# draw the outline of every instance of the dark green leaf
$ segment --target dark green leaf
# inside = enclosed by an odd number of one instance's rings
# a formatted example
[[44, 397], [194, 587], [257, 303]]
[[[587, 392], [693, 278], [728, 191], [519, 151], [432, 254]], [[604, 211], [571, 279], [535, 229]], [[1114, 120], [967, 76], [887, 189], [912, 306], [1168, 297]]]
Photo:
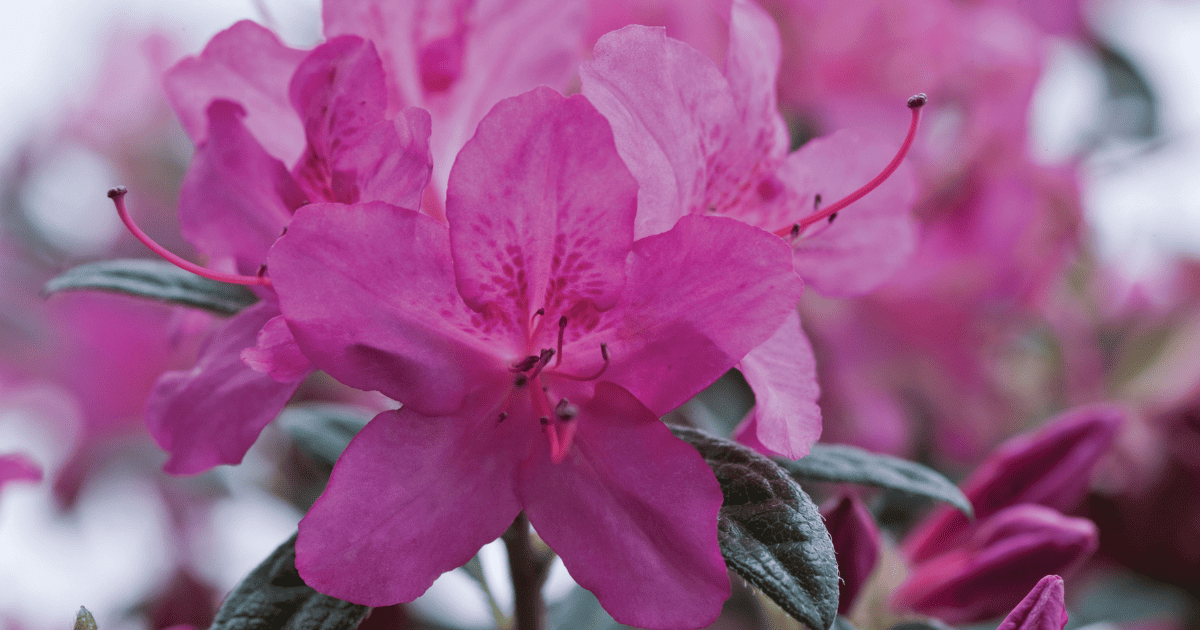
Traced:
[[832, 630], [856, 630], [852, 624], [844, 617], [840, 615], [838, 615], [834, 623]]
[[280, 425], [300, 447], [320, 461], [332, 467], [342, 452], [357, 433], [371, 418], [370, 414], [357, 408], [334, 404], [320, 404], [295, 405], [287, 408], [279, 416]]
[[784, 460], [779, 462], [791, 475], [799, 480], [854, 483], [879, 487], [946, 502], [968, 515], [973, 516], [973, 510], [969, 501], [956, 485], [939, 473], [925, 466], [899, 458], [872, 453], [852, 446], [828, 444], [815, 444], [808, 456], [797, 460]]
[[47, 295], [68, 290], [99, 290], [155, 299], [160, 301], [208, 310], [221, 315], [233, 315], [257, 302], [257, 296], [246, 287], [212, 280], [179, 268], [167, 262], [147, 259], [118, 259], [89, 263], [75, 267], [48, 281], [42, 292]]
[[279, 547], [229, 594], [218, 612], [210, 630], [354, 630], [372, 609], [318, 593], [303, 582], [295, 566], [295, 534]]
[[718, 522], [719, 543], [727, 564], [751, 584], [758, 588], [796, 619], [817, 630], [827, 630], [834, 624], [838, 603], [838, 571], [832, 542], [817, 508], [803, 490], [776, 464], [746, 447], [687, 428], [671, 427], [676, 435], [696, 447], [712, 469], [722, 488], [724, 499]]
[[552, 630], [622, 630], [628, 627], [617, 622], [603, 609], [594, 595], [585, 589], [581, 588], [574, 588], [568, 596], [548, 606], [547, 613], [548, 627]]

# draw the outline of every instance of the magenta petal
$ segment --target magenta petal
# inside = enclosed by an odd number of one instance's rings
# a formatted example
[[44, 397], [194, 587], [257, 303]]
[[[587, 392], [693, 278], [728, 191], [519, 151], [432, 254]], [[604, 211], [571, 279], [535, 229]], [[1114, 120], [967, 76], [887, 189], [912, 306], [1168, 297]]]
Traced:
[[766, 154], [774, 161], [783, 160], [790, 144], [789, 134], [785, 121], [778, 111], [776, 89], [782, 54], [779, 30], [771, 16], [753, 0], [734, 0], [731, 7], [728, 51], [725, 60], [725, 74], [747, 135], [762, 136], [770, 148]]
[[716, 380], [750, 352], [777, 332], [794, 309], [804, 287], [788, 264], [789, 250], [781, 239], [731, 218], [691, 216], [681, 218], [672, 231], [635, 241], [626, 290], [619, 305], [600, 315], [599, 325], [564, 349], [565, 357], [595, 357], [600, 342], [608, 343], [612, 361], [603, 378], [623, 386], [658, 416], [670, 411]]
[[311, 198], [346, 203], [381, 201], [408, 208], [417, 209], [431, 170], [428, 114], [420, 110], [403, 111], [396, 121], [385, 120], [387, 97], [384, 70], [372, 43], [353, 36], [341, 36], [319, 46], [298, 67], [289, 88], [292, 102], [304, 121], [308, 148], [296, 168], [296, 176]]
[[937, 617], [955, 625], [983, 621], [1006, 613], [1045, 574], [1068, 574], [1079, 567], [1098, 548], [1098, 532], [1094, 523], [1086, 519], [1066, 517], [1049, 508], [1028, 504], [1021, 504], [1001, 511], [982, 522], [968, 544], [932, 558], [916, 566], [902, 585], [893, 595], [893, 605]]
[[421, 595], [440, 574], [465, 564], [482, 546], [501, 535], [521, 510], [513, 491], [515, 463], [536, 433], [512, 423], [497, 424], [488, 414], [475, 407], [458, 417], [424, 417], [406, 408], [377, 415], [352, 441], [334, 468], [326, 490], [300, 523], [296, 565], [305, 582], [323, 593], [364, 605], [381, 606], [410, 601]]
[[[985, 518], [1007, 506], [1019, 503], [1034, 503], [1066, 511], [1075, 510], [1090, 485], [1092, 468], [1108, 450], [1126, 415], [1120, 407], [1108, 405], [1090, 405], [1072, 409], [1049, 420], [1042, 429], [1030, 435], [1017, 436], [1000, 446], [961, 486], [973, 504], [977, 518]], [[959, 540], [968, 527], [967, 518], [954, 509], [938, 509], [906, 540], [905, 551], [913, 561], [921, 561], [941, 551]]]
[[821, 414], [817, 402], [820, 392], [816, 379], [815, 358], [810, 344], [802, 329], [799, 314], [794, 309], [779, 329], [766, 341], [750, 351], [737, 366], [755, 394], [754, 419], [758, 443], [775, 453], [791, 459], [803, 458], [821, 435]]
[[514, 336], [509, 328], [490, 329], [480, 315], [470, 311], [456, 292], [447, 226], [413, 211], [375, 202], [357, 205], [313, 204], [298, 210], [289, 229], [270, 252], [269, 267], [282, 312], [305, 355], [341, 382], [360, 389], [377, 390], [423, 414], [448, 415], [460, 409], [469, 390], [508, 370], [493, 353], [516, 357], [524, 348], [524, 340]]
[[208, 136], [200, 144], [181, 186], [179, 202], [181, 229], [185, 238], [198, 250], [212, 256], [230, 256], [236, 260], [241, 273], [254, 274], [265, 261], [268, 250], [291, 219], [292, 211], [309, 201], [281, 162], [268, 154], [243, 125], [244, 109], [236, 103], [220, 100], [212, 103], [208, 110]]
[[240, 357], [253, 370], [268, 374], [278, 382], [285, 383], [302, 379], [315, 369], [309, 360], [302, 354], [282, 316], [276, 316], [269, 320], [258, 333], [256, 346], [243, 350]]
[[195, 474], [217, 465], [239, 463], [264, 427], [275, 418], [300, 385], [301, 379], [281, 383], [246, 366], [240, 358], [241, 350], [255, 345], [257, 334], [268, 321], [279, 314], [277, 306], [269, 301], [263, 301], [241, 312], [215, 331], [192, 369], [165, 373], [154, 387], [146, 408], [146, 419], [150, 433], [170, 457], [163, 469], [173, 474]]
[[446, 207], [459, 291], [470, 308], [480, 311], [498, 309], [523, 330], [536, 309], [545, 308], [545, 320], [555, 322], [575, 303], [589, 302], [602, 311], [615, 305], [625, 282], [625, 260], [632, 244], [637, 184], [616, 152], [609, 125], [583, 96], [567, 98], [545, 87], [500, 102], [481, 122], [475, 137], [462, 148], [451, 173]]
[[30, 457], [22, 453], [8, 453], [0, 455], [0, 490], [9, 482], [17, 481], [40, 482], [43, 477], [42, 467]]
[[1062, 630], [1068, 621], [1068, 616], [1065, 604], [1064, 580], [1056, 575], [1047, 575], [1040, 580], [1029, 593], [1009, 614], [996, 630]]
[[252, 21], [241, 21], [213, 37], [199, 56], [186, 58], [169, 70], [164, 77], [164, 86], [171, 103], [193, 142], [199, 145], [206, 137], [207, 123], [205, 114], [212, 100], [223, 99], [238, 102], [248, 111], [247, 127], [271, 155], [290, 165], [299, 157], [304, 147], [303, 127], [288, 101], [287, 86], [297, 66], [307, 53], [284, 46], [273, 33]]
[[708, 465], [691, 446], [674, 437], [655, 415], [621, 387], [603, 381], [596, 385], [595, 396], [581, 408], [574, 448], [562, 464], [551, 464], [547, 449], [542, 449], [534, 461], [520, 470], [518, 490], [524, 508], [538, 534], [560, 555], [575, 581], [595, 594], [604, 608], [620, 623], [645, 628], [702, 627], [714, 621], [731, 589], [717, 541], [717, 515], [724, 496]]
[[667, 37], [663, 28], [629, 26], [603, 36], [596, 45], [594, 60], [580, 65], [581, 91], [611, 123], [619, 152], [639, 182], [636, 234], [639, 238], [669, 230], [682, 215], [704, 209], [707, 194], [710, 145], [742, 124], [725, 78], [709, 58], [687, 45]]
[[[917, 192], [915, 174], [905, 162], [889, 179], [864, 197], [837, 214], [836, 221], [812, 227], [796, 241], [794, 258], [795, 270], [821, 294], [834, 297], [856, 296], [874, 290], [893, 276], [908, 260], [915, 249], [916, 226], [911, 214]], [[815, 195], [820, 194], [823, 205], [831, 204], [859, 188], [875, 177], [892, 158], [898, 146], [853, 131], [844, 130], [809, 142], [788, 157], [777, 175], [799, 199], [806, 215], [813, 207]], [[772, 223], [761, 226], [774, 231], [802, 218], [792, 205], [777, 209]]]
[[854, 493], [843, 493], [821, 506], [820, 511], [834, 544], [840, 579], [838, 614], [846, 615], [852, 609], [857, 596], [871, 575], [878, 561], [880, 546], [880, 534], [873, 518], [861, 500]]

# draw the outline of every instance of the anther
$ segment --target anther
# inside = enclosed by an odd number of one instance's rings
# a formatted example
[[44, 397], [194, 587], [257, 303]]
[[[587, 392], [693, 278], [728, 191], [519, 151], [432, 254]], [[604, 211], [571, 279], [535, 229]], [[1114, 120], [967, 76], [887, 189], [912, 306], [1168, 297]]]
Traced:
[[556, 354], [555, 350], [546, 348], [542, 350], [536, 361], [529, 371], [529, 378], [532, 379], [536, 378], [549, 362], [552, 357]]
[[517, 373], [526, 372], [533, 368], [539, 360], [539, 356], [535, 355], [530, 355], [514, 363], [509, 369], [509, 371]]
[[799, 235], [801, 229], [798, 223], [793, 225], [789, 235], [791, 240], [795, 240]]
[[820, 205], [822, 200], [822, 197], [820, 193], [816, 193], [814, 197], [813, 210], [815, 211], [819, 210]]
[[608, 348], [606, 343], [601, 343], [600, 346], [601, 353], [604, 363], [596, 373], [590, 376], [579, 376], [563, 373], [557, 373], [557, 375], [571, 380], [582, 381], [590, 381], [598, 379], [603, 375], [610, 363], [610, 357]]
[[509, 415], [507, 411], [503, 412], [501, 412], [498, 417], [496, 424], [498, 425], [504, 421], [508, 416]]
[[252, 276], [245, 276], [220, 272], [204, 268], [188, 261], [171, 252], [154, 241], [135, 224], [129, 214], [125, 204], [124, 198], [128, 191], [124, 186], [118, 186], [109, 190], [107, 196], [112, 199], [121, 220], [134, 237], [169, 262], [185, 270], [210, 279], [233, 284], [271, 286], [271, 281], [265, 274], [265, 266], [260, 271], [260, 275]]
[[539, 318], [545, 315], [545, 311], [544, 308], [538, 308], [535, 312], [530, 319], [530, 328], [531, 330], [535, 328]]
[[562, 350], [564, 342], [565, 329], [567, 325], [568, 321], [566, 316], [561, 316], [558, 323], [557, 353], [557, 357], [555, 363], [555, 367], [557, 367], [561, 364], [563, 355]]
[[836, 218], [837, 216], [837, 212], [830, 214], [828, 218], [828, 223], [832, 224]]
[[[890, 177], [900, 165], [912, 146], [919, 124], [921, 108], [927, 103], [927, 96], [922, 93], [908, 99], [907, 103], [912, 113], [909, 129], [899, 150], [888, 165], [874, 178], [860, 188], [822, 210], [805, 217], [795, 224], [802, 230], [810, 225], [827, 218], [862, 198], [880, 185]], [[785, 237], [791, 234], [793, 227], [788, 226], [775, 231], [776, 236]]]
[[567, 398], [562, 398], [557, 404], [554, 410], [556, 417], [563, 421], [569, 421], [578, 415], [580, 411], [577, 406], [569, 402]]

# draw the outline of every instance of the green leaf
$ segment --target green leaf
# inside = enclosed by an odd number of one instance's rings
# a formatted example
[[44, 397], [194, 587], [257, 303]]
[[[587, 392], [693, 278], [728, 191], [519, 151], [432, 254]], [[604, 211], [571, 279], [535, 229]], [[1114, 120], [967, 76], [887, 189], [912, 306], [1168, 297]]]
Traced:
[[365, 425], [373, 417], [369, 413], [354, 407], [343, 405], [324, 403], [289, 406], [280, 415], [278, 419], [280, 425], [292, 438], [296, 444], [318, 460], [332, 467], [351, 440]]
[[816, 630], [828, 630], [834, 623], [838, 607], [839, 579], [833, 544], [816, 506], [795, 481], [774, 462], [741, 445], [688, 428], [672, 427], [676, 435], [693, 445], [711, 467], [722, 488], [725, 499], [718, 518], [719, 543], [727, 564], [796, 619]]
[[256, 568], [227, 596], [209, 630], [354, 630], [370, 611], [369, 607], [351, 603], [319, 593], [303, 582], [295, 566], [295, 547], [296, 535], [293, 535]]
[[832, 630], [856, 630], [854, 626], [844, 617], [840, 615], [838, 615], [834, 623]]
[[221, 315], [233, 315], [258, 302], [258, 297], [246, 287], [212, 280], [179, 268], [167, 262], [147, 259], [117, 259], [88, 263], [75, 267], [48, 281], [42, 290], [45, 295], [71, 290], [99, 290], [155, 299], [160, 301], [208, 310]]
[[894, 457], [872, 453], [852, 446], [828, 444], [815, 444], [809, 455], [798, 460], [783, 460], [779, 462], [791, 475], [799, 480], [854, 483], [879, 487], [946, 502], [969, 516], [973, 516], [973, 509], [970, 502], [957, 486], [938, 472], [917, 463]]

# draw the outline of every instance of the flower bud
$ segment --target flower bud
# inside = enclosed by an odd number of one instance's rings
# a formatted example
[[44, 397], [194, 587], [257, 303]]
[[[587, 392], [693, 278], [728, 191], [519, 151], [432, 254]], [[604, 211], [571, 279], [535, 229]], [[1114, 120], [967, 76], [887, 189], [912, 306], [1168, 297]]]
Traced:
[[966, 543], [916, 566], [906, 581], [893, 595], [893, 606], [937, 617], [951, 624], [968, 624], [995, 618], [1007, 611], [1046, 574], [1069, 574], [1092, 554], [1099, 544], [1096, 525], [1087, 519], [1067, 517], [1049, 508], [1030, 504], [1021, 504], [1003, 510], [982, 521]]
[[841, 580], [838, 613], [844, 615], [851, 610], [858, 594], [877, 564], [880, 549], [879, 530], [866, 507], [856, 494], [844, 493], [826, 502], [820, 509], [834, 546]]
[[1047, 575], [1040, 580], [1023, 600], [1014, 608], [996, 630], [1062, 630], [1068, 621], [1068, 617], [1065, 605], [1064, 580], [1056, 575]]
[[[1123, 409], [1110, 405], [1092, 405], [1073, 409], [1049, 420], [1044, 428], [1034, 434], [1017, 436], [1002, 444], [962, 485], [963, 491], [973, 504], [977, 518], [983, 519], [1009, 506], [1021, 503], [1039, 504], [1067, 513], [1076, 508], [1088, 489], [1092, 468], [1108, 450], [1124, 418]], [[969, 534], [970, 523], [961, 513], [950, 508], [940, 508], [904, 542], [906, 555], [914, 562], [922, 562], [961, 542]]]

